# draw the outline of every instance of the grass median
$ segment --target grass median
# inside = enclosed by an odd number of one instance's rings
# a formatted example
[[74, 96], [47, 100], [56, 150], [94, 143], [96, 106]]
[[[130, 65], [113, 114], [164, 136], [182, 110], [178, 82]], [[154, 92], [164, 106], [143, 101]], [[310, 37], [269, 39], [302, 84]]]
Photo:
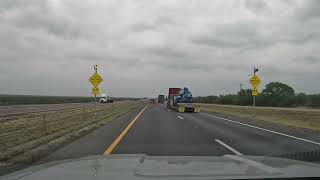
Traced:
[[49, 148], [56, 147], [73, 139], [80, 136], [84, 133], [90, 131], [103, 125], [115, 118], [122, 115], [131, 110], [143, 104], [141, 101], [122, 101], [111, 104], [98, 104], [96, 109], [93, 107], [86, 107], [74, 109], [70, 109], [35, 113], [29, 113], [13, 116], [0, 117], [0, 172], [18, 164], [23, 164], [33, 162], [46, 154]]
[[201, 104], [201, 110], [226, 114], [242, 117], [248, 117], [260, 120], [276, 123], [282, 125], [295, 127], [309, 129], [319, 131], [320, 129], [320, 110], [318, 109], [291, 108], [286, 108], [264, 107], [238, 106], [228, 105], [206, 104]]

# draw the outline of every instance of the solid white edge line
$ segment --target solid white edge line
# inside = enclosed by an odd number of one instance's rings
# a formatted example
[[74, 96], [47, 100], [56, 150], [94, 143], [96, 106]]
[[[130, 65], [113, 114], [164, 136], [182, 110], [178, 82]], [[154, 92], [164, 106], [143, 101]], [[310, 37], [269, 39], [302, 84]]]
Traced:
[[241, 156], [242, 156], [244, 155], [233, 148], [223, 142], [218, 139], [215, 139], [215, 141], [229, 150], [235, 154]]
[[176, 116], [179, 117], [177, 118], [184, 119], [184, 118], [180, 116]]
[[223, 120], [238, 124], [249, 127], [257, 129], [268, 132], [280, 135], [294, 139], [300, 140], [306, 142], [318, 145], [320, 145], [320, 143], [313, 141], [305, 139], [290, 135], [282, 133], [276, 131], [270, 130], [255, 126], [247, 124], [232, 120], [216, 116], [209, 114], [203, 113], [199, 113], [207, 116], [209, 116]]

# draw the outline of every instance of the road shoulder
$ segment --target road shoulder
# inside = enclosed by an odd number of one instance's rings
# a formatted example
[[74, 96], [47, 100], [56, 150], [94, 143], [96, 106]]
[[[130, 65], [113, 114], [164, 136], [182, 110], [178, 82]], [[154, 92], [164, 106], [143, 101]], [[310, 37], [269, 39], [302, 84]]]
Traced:
[[50, 143], [46, 149], [32, 156], [31, 161], [24, 161], [18, 162], [6, 167], [5, 169], [1, 169], [1, 175], [32, 166], [52, 161], [60, 160], [65, 159], [72, 159], [89, 155], [101, 155], [105, 149], [109, 145], [108, 143], [114, 141], [113, 137], [117, 136], [124, 126], [125, 127], [130, 121], [132, 116], [133, 116], [145, 106], [142, 104], [126, 112], [116, 115], [101, 126], [89, 129], [81, 132], [75, 136], [73, 135], [68, 138], [64, 138], [64, 140], [58, 143]]
[[266, 129], [283, 133], [291, 135], [308, 139], [314, 141], [320, 142], [320, 132], [315, 130], [290, 126], [286, 126], [286, 125], [268, 121], [263, 120], [251, 117], [243, 117], [232, 115], [229, 114], [216, 112], [203, 111], [201, 112], [228, 119], [235, 121], [248, 124], [254, 126]]

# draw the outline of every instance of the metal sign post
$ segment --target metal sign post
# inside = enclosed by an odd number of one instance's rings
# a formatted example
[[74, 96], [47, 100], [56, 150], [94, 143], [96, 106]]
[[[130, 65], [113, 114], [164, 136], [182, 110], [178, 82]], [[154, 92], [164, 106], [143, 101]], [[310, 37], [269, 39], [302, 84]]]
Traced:
[[[97, 95], [97, 93], [94, 93], [94, 98], [95, 96], [94, 101], [95, 101], [94, 104], [94, 114], [95, 120], [97, 118], [96, 115], [97, 108], [97, 104], [95, 103], [97, 103], [96, 99]], [[98, 71], [98, 66], [96, 65], [94, 65], [95, 74], [99, 74], [97, 73]], [[97, 89], [98, 91], [98, 88]]]
[[94, 65], [94, 71], [95, 71], [93, 75], [89, 78], [89, 82], [93, 85], [92, 89], [92, 93], [94, 96], [94, 115], [96, 119], [97, 102], [97, 96], [99, 93], [99, 88], [98, 86], [103, 80], [98, 73], [98, 65]]
[[253, 104], [253, 107], [257, 106], [256, 105], [256, 98], [255, 98], [258, 94], [258, 88], [261, 82], [260, 78], [256, 75], [256, 73], [258, 70], [255, 66], [254, 69], [254, 73], [252, 77], [251, 77], [249, 81], [252, 87]]

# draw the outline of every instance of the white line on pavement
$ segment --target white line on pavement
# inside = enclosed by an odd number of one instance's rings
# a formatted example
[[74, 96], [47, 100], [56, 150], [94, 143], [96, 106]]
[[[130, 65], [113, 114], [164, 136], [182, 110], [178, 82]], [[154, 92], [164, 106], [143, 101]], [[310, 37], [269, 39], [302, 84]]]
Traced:
[[244, 155], [233, 148], [223, 142], [218, 139], [215, 139], [215, 141], [219, 143], [221, 145], [228, 149], [237, 155], [243, 156], [241, 155]]
[[305, 139], [290, 135], [282, 133], [276, 131], [270, 130], [255, 126], [247, 124], [232, 120], [216, 116], [210, 114], [202, 113], [201, 114], [208, 116], [209, 116], [223, 120], [238, 124], [249, 127], [257, 129], [268, 132], [276, 134], [287, 137], [294, 139], [300, 140], [306, 142], [318, 145], [320, 145], [320, 143], [313, 141]]
[[183, 117], [179, 116], [177, 116], [178, 118], [183, 119]]

